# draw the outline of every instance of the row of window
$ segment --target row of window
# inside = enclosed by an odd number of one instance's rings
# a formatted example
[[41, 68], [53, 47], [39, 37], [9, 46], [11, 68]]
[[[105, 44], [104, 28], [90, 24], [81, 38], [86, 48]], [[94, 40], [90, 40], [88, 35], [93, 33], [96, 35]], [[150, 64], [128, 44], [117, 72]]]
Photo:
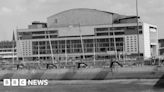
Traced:
[[[54, 50], [53, 48], [53, 54], [58, 54], [71, 53], [82, 53], [82, 49], [78, 48], [76, 49], [67, 49], [67, 51], [65, 52], [66, 49], [60, 49]], [[86, 53], [93, 53], [94, 51], [97, 52], [106, 52], [110, 50], [111, 51], [115, 50], [114, 47], [110, 48], [104, 48], [106, 47], [102, 48], [95, 48], [95, 51], [94, 48], [85, 48], [84, 51]], [[48, 50], [44, 49], [45, 50], [38, 50], [40, 51], [36, 50], [33, 50], [33, 54], [35, 55], [42, 54], [51, 54], [51, 50], [49, 48]], [[117, 51], [123, 51], [123, 47], [117, 47]], [[39, 52], [41, 53], [38, 53]]]
[[[96, 31], [106, 31], [119, 30], [136, 30], [137, 28], [137, 26], [129, 26], [125, 27], [107, 27], [99, 28], [95, 28]], [[142, 26], [139, 26], [139, 29], [142, 29]]]
[[135, 35], [129, 35], [131, 36], [126, 36], [126, 42], [127, 48], [127, 52], [137, 52], [137, 36]]

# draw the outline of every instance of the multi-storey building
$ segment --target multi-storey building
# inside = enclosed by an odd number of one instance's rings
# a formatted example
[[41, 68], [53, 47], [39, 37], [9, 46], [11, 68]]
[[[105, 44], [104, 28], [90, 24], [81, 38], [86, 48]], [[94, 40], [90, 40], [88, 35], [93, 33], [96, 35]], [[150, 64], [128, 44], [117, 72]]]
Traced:
[[159, 39], [159, 55], [163, 57], [164, 57], [164, 39]]
[[3, 60], [10, 60], [14, 58], [15, 60], [17, 57], [16, 53], [17, 55], [16, 50], [16, 42], [14, 41], [1, 41], [0, 44], [0, 59]]
[[[158, 56], [158, 35], [157, 26], [145, 23], [141, 21], [139, 17], [133, 16], [128, 16], [122, 15], [115, 13], [93, 9], [73, 9], [65, 11], [53, 15], [47, 18], [47, 23], [36, 22], [36, 21], [31, 24], [27, 29], [17, 29], [17, 50], [19, 59], [31, 59], [33, 60], [37, 58], [48, 60], [54, 57], [54, 60], [76, 59], [83, 58], [83, 57], [88, 58], [92, 58], [95, 56], [95, 60], [102, 59], [108, 59], [116, 55], [121, 57], [125, 55], [129, 58], [135, 58], [139, 55], [145, 59], [154, 56]], [[115, 54], [111, 54], [114, 50]], [[137, 24], [137, 17], [138, 19], [138, 27]]]

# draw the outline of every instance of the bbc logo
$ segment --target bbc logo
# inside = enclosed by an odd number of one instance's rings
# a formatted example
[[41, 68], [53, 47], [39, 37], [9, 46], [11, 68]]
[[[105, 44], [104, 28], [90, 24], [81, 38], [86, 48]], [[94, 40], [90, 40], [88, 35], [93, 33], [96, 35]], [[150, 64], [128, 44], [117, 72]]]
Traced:
[[34, 80], [22, 79], [3, 79], [3, 85], [6, 86], [27, 86], [27, 85], [31, 86], [35, 86], [42, 85], [40, 86], [47, 85], [48, 85], [48, 80], [47, 79], [43, 80], [39, 80], [35, 79]]
[[26, 82], [28, 81], [25, 79], [3, 79], [3, 85], [6, 86], [26, 86], [28, 84]]

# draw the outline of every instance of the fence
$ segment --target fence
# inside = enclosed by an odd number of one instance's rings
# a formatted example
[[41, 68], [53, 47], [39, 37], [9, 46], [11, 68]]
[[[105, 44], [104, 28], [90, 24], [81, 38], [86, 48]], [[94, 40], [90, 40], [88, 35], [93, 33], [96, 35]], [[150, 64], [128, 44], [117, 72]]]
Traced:
[[[52, 64], [51, 61], [45, 61], [39, 60], [41, 61], [23, 61], [25, 62], [19, 61], [15, 61], [13, 65], [12, 61], [4, 61], [0, 63], [0, 70], [6, 70], [4, 69], [8, 70], [25, 69], [46, 69], [61, 68], [66, 68], [71, 69], [71, 68], [75, 69], [73, 68], [79, 68], [77, 67], [79, 62], [83, 63], [87, 65], [87, 68], [109, 68], [111, 63], [111, 61], [109, 60], [101, 60], [94, 62], [91, 60], [75, 61], [64, 62], [60, 62], [55, 64]], [[139, 66], [146, 65], [152, 66], [153, 65], [158, 65], [163, 63], [163, 61], [161, 61], [159, 62], [158, 60], [154, 61], [150, 60], [142, 61], [131, 60], [127, 61], [119, 61], [119, 63], [123, 65], [123, 67]], [[116, 66], [118, 66], [118, 64], [113, 65]]]

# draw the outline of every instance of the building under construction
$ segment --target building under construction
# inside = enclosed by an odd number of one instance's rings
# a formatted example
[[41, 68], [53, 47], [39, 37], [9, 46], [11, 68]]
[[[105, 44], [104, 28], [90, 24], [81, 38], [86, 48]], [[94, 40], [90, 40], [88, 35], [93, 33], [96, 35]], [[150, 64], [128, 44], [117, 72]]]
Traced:
[[17, 55], [16, 50], [16, 43], [13, 39], [13, 41], [1, 41], [0, 44], [0, 60], [12, 60], [13, 58], [16, 59], [17, 58], [16, 53]]
[[[110, 12], [106, 11], [102, 11], [94, 9], [87, 9], [80, 8], [76, 9], [67, 10], [51, 16], [47, 18], [47, 23], [38, 22], [36, 21], [32, 22], [32, 25], [29, 25], [27, 29], [17, 29], [17, 41], [16, 39], [17, 47], [17, 51], [18, 59], [22, 60], [34, 60], [38, 59], [46, 60], [50, 60], [68, 62], [75, 59], [85, 59], [103, 60], [108, 59], [114, 57], [121, 59], [135, 59], [139, 56], [145, 59], [152, 57], [158, 56], [158, 35], [157, 26], [146, 23], [139, 18], [141, 17], [133, 16], [128, 16]], [[137, 17], [138, 19], [138, 27], [137, 24]]]

